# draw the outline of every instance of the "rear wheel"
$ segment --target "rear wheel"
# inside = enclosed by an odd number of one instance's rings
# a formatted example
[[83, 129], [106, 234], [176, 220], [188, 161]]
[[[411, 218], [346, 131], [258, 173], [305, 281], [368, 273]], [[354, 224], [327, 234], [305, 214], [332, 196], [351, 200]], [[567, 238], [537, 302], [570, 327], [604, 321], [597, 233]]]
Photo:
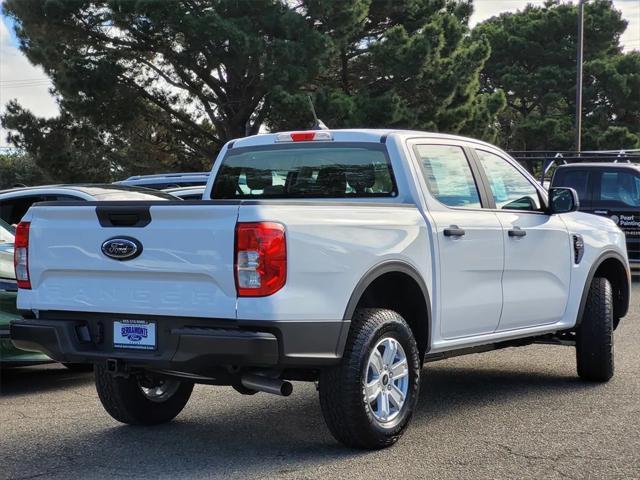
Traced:
[[576, 344], [577, 372], [583, 380], [598, 382], [606, 382], [614, 375], [613, 303], [612, 288], [607, 278], [595, 277], [590, 287], [581, 323], [577, 331]]
[[123, 423], [134, 425], [151, 425], [163, 423], [170, 421], [182, 411], [189, 399], [193, 389], [193, 383], [180, 381], [175, 379], [142, 376], [116, 377], [109, 373], [103, 365], [95, 365], [95, 380], [97, 392], [101, 402], [106, 411], [116, 420]]
[[376, 449], [390, 446], [398, 440], [408, 425], [417, 401], [420, 377], [420, 356], [411, 329], [400, 315], [393, 311], [372, 308], [359, 310], [355, 313], [341, 365], [322, 371], [319, 386], [321, 409], [330, 431], [337, 440], [350, 447]]

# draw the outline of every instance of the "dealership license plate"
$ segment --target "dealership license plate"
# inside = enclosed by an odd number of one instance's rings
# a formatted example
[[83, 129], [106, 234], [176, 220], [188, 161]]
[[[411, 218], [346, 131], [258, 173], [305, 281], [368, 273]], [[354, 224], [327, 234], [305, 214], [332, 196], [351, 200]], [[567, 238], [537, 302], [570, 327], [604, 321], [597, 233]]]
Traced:
[[156, 323], [139, 320], [123, 320], [121, 321], [114, 321], [113, 326], [113, 344], [115, 348], [123, 348], [147, 350], [154, 350], [156, 347]]

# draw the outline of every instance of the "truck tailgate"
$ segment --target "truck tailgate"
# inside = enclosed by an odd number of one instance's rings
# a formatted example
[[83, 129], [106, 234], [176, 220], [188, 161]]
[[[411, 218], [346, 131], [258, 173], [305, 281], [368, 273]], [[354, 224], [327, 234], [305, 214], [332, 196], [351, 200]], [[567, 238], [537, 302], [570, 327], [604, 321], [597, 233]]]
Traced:
[[[234, 229], [238, 213], [238, 205], [229, 204], [156, 202], [132, 207], [128, 216], [126, 207], [116, 201], [73, 205], [43, 205], [32, 208], [25, 218], [30, 222], [29, 266], [32, 290], [20, 290], [18, 302], [19, 309], [78, 311], [126, 314], [171, 315], [187, 317], [236, 318], [236, 297], [233, 271]], [[109, 239], [125, 236], [136, 240], [142, 245], [142, 254], [125, 261], [110, 258], [102, 252], [102, 244]], [[128, 225], [133, 214], [150, 221], [137, 222], [139, 226], [123, 226], [122, 217]]]

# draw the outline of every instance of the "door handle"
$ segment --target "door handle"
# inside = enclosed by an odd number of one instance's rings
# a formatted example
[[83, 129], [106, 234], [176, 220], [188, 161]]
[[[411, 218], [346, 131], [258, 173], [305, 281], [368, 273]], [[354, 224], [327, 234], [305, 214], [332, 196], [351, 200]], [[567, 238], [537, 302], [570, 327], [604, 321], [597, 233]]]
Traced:
[[594, 212], [595, 214], [606, 215], [608, 214], [608, 210], [594, 210]]
[[508, 231], [509, 238], [510, 237], [522, 237], [526, 236], [526, 231], [521, 229], [520, 227], [514, 227], [514, 228]]
[[455, 225], [451, 225], [449, 228], [445, 228], [443, 232], [445, 237], [461, 237], [465, 235], [465, 230], [460, 228], [459, 227]]

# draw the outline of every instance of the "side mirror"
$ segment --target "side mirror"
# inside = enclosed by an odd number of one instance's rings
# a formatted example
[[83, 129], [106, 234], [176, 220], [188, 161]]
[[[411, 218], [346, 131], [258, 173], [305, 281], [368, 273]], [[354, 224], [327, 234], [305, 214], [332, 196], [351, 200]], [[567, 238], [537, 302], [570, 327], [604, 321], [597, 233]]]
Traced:
[[578, 210], [580, 205], [577, 192], [572, 188], [558, 187], [549, 189], [549, 213], [554, 214], [569, 213]]

